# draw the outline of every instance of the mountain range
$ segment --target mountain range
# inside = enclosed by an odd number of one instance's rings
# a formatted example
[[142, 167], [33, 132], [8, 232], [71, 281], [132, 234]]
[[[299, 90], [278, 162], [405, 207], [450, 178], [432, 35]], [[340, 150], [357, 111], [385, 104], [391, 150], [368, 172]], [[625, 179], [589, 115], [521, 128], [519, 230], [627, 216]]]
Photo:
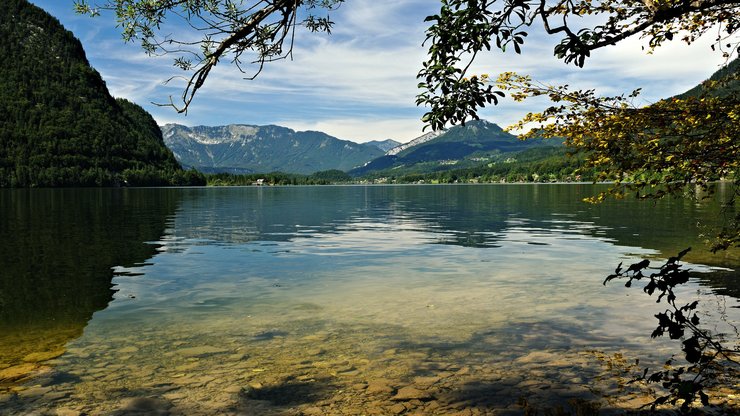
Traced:
[[[89, 63], [80, 42], [52, 16], [25, 0], [6, 0], [0, 10], [0, 57], [8, 64], [0, 68], [0, 187], [159, 185], [204, 183], [206, 178], [194, 171], [184, 172], [179, 164], [205, 172], [266, 173], [278, 171], [294, 174], [310, 174], [315, 172], [344, 171], [355, 177], [375, 177], [411, 175], [480, 168], [497, 169], [536, 159], [558, 159], [563, 152], [560, 140], [519, 140], [493, 123], [479, 120], [438, 132], [427, 133], [408, 143], [402, 144], [392, 140], [375, 141], [359, 144], [315, 131], [295, 131], [285, 127], [242, 125], [188, 127], [174, 124], [159, 127], [151, 116], [136, 104], [112, 97], [100, 75]], [[740, 61], [736, 60], [712, 76], [716, 80], [740, 70]], [[735, 78], [715, 94], [722, 96], [738, 91], [740, 84]], [[681, 96], [695, 95], [702, 91], [700, 86]]]
[[297, 132], [289, 128], [271, 125], [261, 126], [232, 124], [234, 125], [210, 127], [205, 126], [189, 127], [176, 124], [168, 124], [161, 127], [165, 143], [183, 165], [205, 172], [262, 173], [279, 171], [288, 173], [309, 174], [316, 172], [336, 169], [346, 171], [363, 164], [384, 154], [380, 146], [388, 146], [388, 141], [371, 144], [360, 144], [350, 141], [338, 139], [322, 132], [310, 131]]
[[343, 170], [356, 177], [388, 170], [401, 171], [430, 171], [478, 164], [505, 154], [510, 154], [535, 147], [560, 144], [560, 142], [546, 142], [539, 140], [521, 141], [493, 123], [481, 120], [469, 122], [464, 126], [455, 126], [448, 130], [427, 133], [405, 144], [390, 140], [369, 142], [360, 144], [335, 138], [324, 133], [312, 131], [300, 132], [278, 126], [233, 125], [210, 127], [203, 126], [189, 127], [176, 124], [168, 124], [161, 127], [165, 143], [185, 167], [192, 167], [205, 172], [224, 172], [244, 174], [279, 171], [288, 173], [309, 174], [319, 171], [332, 170]]
[[443, 131], [431, 132], [389, 151], [385, 155], [349, 172], [353, 176], [395, 174], [422, 173], [476, 166], [488, 162], [509, 158], [519, 152], [533, 148], [559, 146], [563, 144], [560, 140], [541, 140], [535, 139], [524, 141], [505, 131], [499, 125], [483, 120], [476, 120]]
[[[551, 171], [559, 164], [570, 173], [573, 169], [573, 160], [566, 160], [561, 140], [541, 140], [533, 139], [522, 141], [495, 124], [484, 120], [477, 120], [442, 131], [430, 132], [404, 144], [391, 140], [369, 142], [362, 144], [341, 140], [319, 132], [297, 132], [283, 127], [234, 125], [218, 127], [186, 127], [172, 124], [162, 127], [166, 142], [181, 163], [207, 172], [262, 173], [277, 171], [308, 174], [322, 170], [342, 170], [354, 177], [394, 177], [484, 168], [501, 175], [506, 168], [525, 170], [544, 169], [538, 164], [545, 163]], [[740, 60], [735, 60], [712, 76], [713, 81], [740, 70]], [[740, 88], [740, 82], [734, 80], [723, 87], [717, 94], [726, 95]], [[701, 90], [701, 85], [680, 96], [697, 95]]]

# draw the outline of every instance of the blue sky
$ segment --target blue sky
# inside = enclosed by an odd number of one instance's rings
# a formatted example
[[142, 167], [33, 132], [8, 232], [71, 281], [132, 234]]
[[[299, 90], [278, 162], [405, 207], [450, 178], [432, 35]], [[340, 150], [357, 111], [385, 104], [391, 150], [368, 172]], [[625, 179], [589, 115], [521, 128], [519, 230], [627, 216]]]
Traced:
[[[134, 101], [148, 110], [160, 124], [177, 123], [186, 125], [277, 124], [300, 130], [319, 130], [340, 138], [359, 142], [388, 139], [406, 142], [420, 135], [423, 125], [420, 120], [425, 110], [415, 106], [417, 74], [427, 50], [422, 46], [426, 25], [424, 17], [437, 11], [439, 3], [433, 0], [349, 0], [331, 15], [335, 24], [332, 35], [299, 33], [294, 50], [294, 60], [271, 63], [255, 81], [249, 81], [225, 60], [218, 65], [194, 100], [187, 115], [177, 114], [172, 108], [155, 106], [152, 102], [167, 102], [170, 95], [177, 98], [181, 91], [176, 85], [164, 83], [169, 77], [183, 73], [172, 66], [173, 57], [148, 57], [137, 44], [125, 44], [110, 13], [94, 18], [74, 14], [72, 0], [30, 0], [55, 16], [81, 40], [91, 63], [102, 75], [113, 95]], [[710, 51], [711, 36], [689, 46], [677, 40], [648, 55], [640, 48], [647, 43], [636, 38], [596, 52], [583, 69], [565, 65], [552, 56], [552, 47], [558, 40], [533, 30], [521, 55], [493, 52], [482, 57], [472, 69], [473, 73], [496, 74], [505, 71], [516, 71], [546, 82], [566, 83], [579, 88], [595, 88], [600, 94], [621, 94], [642, 86], [645, 103], [685, 91], [708, 77], [724, 62], [720, 54]], [[540, 110], [543, 102], [514, 103], [505, 99], [500, 105], [482, 110], [479, 116], [504, 126], [512, 123], [528, 112]], [[165, 30], [185, 30], [175, 24]]]

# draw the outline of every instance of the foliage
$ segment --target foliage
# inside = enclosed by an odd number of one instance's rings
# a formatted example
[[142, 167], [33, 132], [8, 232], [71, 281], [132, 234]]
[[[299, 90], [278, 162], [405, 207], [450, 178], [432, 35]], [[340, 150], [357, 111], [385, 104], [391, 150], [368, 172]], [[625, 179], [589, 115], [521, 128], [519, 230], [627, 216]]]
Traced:
[[137, 182], [142, 185], [169, 184], [172, 177], [184, 178], [180, 167], [171, 152], [165, 147], [158, 126], [151, 116], [138, 106], [125, 100], [116, 100], [111, 97], [101, 77], [89, 64], [79, 41], [55, 19], [42, 10], [23, 0], [8, 0], [0, 10], [0, 33], [4, 41], [0, 46], [0, 57], [13, 65], [4, 65], [0, 79], [0, 136], [0, 187], [101, 186], [125, 185], [124, 171], [147, 170], [149, 180]]
[[309, 176], [312, 180], [323, 181], [327, 183], [346, 183], [352, 181], [352, 177], [345, 172], [335, 169], [330, 170], [322, 171], [314, 173]]
[[[709, 85], [720, 85], [714, 92], [713, 95], [721, 97], [736, 96], [740, 91], [740, 79], [737, 78], [737, 73], [740, 72], [740, 59], [735, 59], [728, 64], [717, 71], [707, 80], [710, 81]], [[679, 98], [694, 97], [707, 93], [706, 84], [700, 84], [678, 96]], [[717, 84], [712, 84], [716, 82]]]
[[[740, 2], [712, 0], [688, 1], [663, 0], [657, 1], [524, 1], [518, 0], [484, 1], [443, 0], [440, 13], [427, 19], [433, 23], [427, 32], [429, 56], [418, 76], [422, 90], [416, 103], [431, 107], [423, 119], [435, 130], [476, 117], [477, 110], [507, 94], [518, 101], [534, 97], [548, 97], [553, 105], [540, 112], [530, 113], [512, 127], [530, 131], [523, 136], [563, 137], [570, 148], [585, 155], [588, 166], [600, 172], [596, 179], [615, 182], [613, 189], [592, 199], [597, 202], [609, 194], [620, 198], [631, 192], [641, 198], [659, 198], [663, 196], [693, 194], [695, 186], [706, 191], [710, 182], [722, 179], [734, 181], [736, 192], [740, 192], [740, 141], [740, 93], [737, 61], [728, 65], [699, 87], [684, 94], [645, 106], [635, 105], [640, 90], [616, 97], [601, 97], [593, 90], [574, 90], [565, 85], [547, 85], [514, 73], [504, 73], [495, 78], [467, 73], [478, 53], [495, 47], [503, 51], [511, 46], [517, 54], [522, 52], [529, 28], [541, 23], [547, 34], [564, 36], [552, 51], [555, 57], [582, 67], [592, 51], [617, 43], [635, 34], [646, 40], [651, 51], [678, 36], [688, 44], [709, 31], [717, 33], [713, 47], [729, 59], [738, 53], [737, 33], [740, 28]], [[740, 245], [740, 216], [735, 215], [719, 233], [714, 250]], [[578, 29], [574, 26], [582, 15], [606, 23]], [[735, 209], [738, 195], [725, 202], [729, 210]], [[558, 27], [550, 26], [554, 21], [560, 22]]]
[[[432, 23], [427, 32], [428, 58], [418, 75], [422, 91], [416, 103], [430, 107], [423, 120], [436, 131], [450, 124], [464, 123], [469, 118], [477, 119], [477, 111], [487, 104], [496, 103], [505, 93], [492, 87], [487, 81], [487, 76], [470, 76], [466, 73], [480, 52], [491, 51], [493, 45], [504, 52], [512, 48], [516, 54], [522, 53], [529, 28], [540, 24], [547, 34], [563, 36], [553, 51], [554, 57], [582, 68], [593, 51], [614, 44], [635, 35], [648, 40], [650, 51], [679, 35], [689, 44], [710, 30], [717, 33], [714, 47], [720, 49], [728, 57], [736, 53], [738, 45], [730, 40], [740, 27], [740, 2], [720, 0], [681, 1], [677, 0], [580, 1], [476, 0], [442, 0], [440, 12], [425, 19]], [[583, 16], [590, 16], [590, 21], [603, 22], [592, 27], [579, 27]]]
[[657, 302], [665, 301], [669, 307], [664, 311], [655, 315], [658, 320], [658, 325], [651, 335], [654, 338], [667, 334], [672, 340], [681, 340], [686, 366], [674, 367], [652, 373], [648, 377], [648, 368], [636, 380], [662, 384], [669, 394], [659, 397], [650, 405], [653, 410], [659, 405], [669, 403], [673, 405], [680, 405], [681, 411], [688, 411], [698, 399], [703, 406], [709, 406], [709, 397], [705, 390], [718, 379], [717, 363], [722, 360], [724, 365], [734, 366], [740, 369], [740, 363], [736, 360], [740, 353], [740, 348], [730, 349], [725, 347], [717, 337], [699, 326], [700, 318], [697, 309], [699, 301], [695, 301], [682, 305], [678, 303], [675, 288], [688, 282], [690, 276], [689, 271], [680, 264], [680, 260], [691, 249], [689, 248], [668, 259], [656, 272], [646, 274], [651, 261], [646, 259], [631, 265], [624, 271], [621, 262], [614, 272], [605, 279], [604, 284], [614, 279], [627, 278], [626, 287], [631, 287], [633, 281], [646, 278], [650, 281], [643, 287], [643, 291], [649, 295], [658, 294]]
[[[296, 27], [301, 26], [312, 32], [330, 32], [333, 24], [328, 15], [324, 17], [319, 16], [319, 12], [328, 12], [339, 6], [344, 0], [167, 0], [160, 1], [120, 0], [101, 0], [102, 4], [92, 4], [87, 0], [75, 0], [75, 8], [80, 13], [96, 16], [103, 11], [113, 11], [122, 30], [123, 39], [128, 42], [138, 40], [145, 51], [151, 55], [160, 54], [175, 54], [174, 66], [189, 74], [182, 95], [182, 104], [178, 105], [170, 98], [169, 106], [176, 108], [178, 112], [186, 112], [197, 91], [203, 86], [211, 71], [221, 59], [229, 59], [242, 72], [252, 71], [248, 78], [254, 79], [267, 63], [291, 57]], [[158, 32], [167, 19], [172, 16], [183, 19], [189, 28], [201, 33], [202, 39], [194, 42], [184, 34], [182, 38], [174, 38], [169, 35], [160, 36]]]

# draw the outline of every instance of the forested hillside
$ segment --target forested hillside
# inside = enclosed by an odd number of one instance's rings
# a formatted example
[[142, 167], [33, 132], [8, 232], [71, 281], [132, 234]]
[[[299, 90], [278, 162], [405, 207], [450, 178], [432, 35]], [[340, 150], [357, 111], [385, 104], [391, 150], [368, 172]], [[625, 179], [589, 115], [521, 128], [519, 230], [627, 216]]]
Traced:
[[101, 76], [90, 66], [80, 42], [53, 17], [25, 0], [4, 0], [0, 12], [0, 58], [4, 63], [0, 69], [0, 187], [101, 186], [187, 184], [201, 182], [202, 176], [194, 172], [184, 172], [164, 143], [156, 123], [148, 113], [135, 104], [111, 97]]
[[467, 168], [475, 168], [511, 158], [515, 153], [534, 148], [562, 147], [562, 140], [540, 140], [536, 139], [524, 141], [505, 131], [496, 124], [483, 120], [470, 121], [464, 126], [455, 126], [442, 132], [424, 135], [407, 144], [393, 149], [384, 155], [349, 172], [354, 177], [398, 177], [404, 175], [415, 175]]
[[[713, 93], [719, 96], [725, 97], [731, 94], [740, 92], [740, 79], [738, 79], [737, 75], [740, 70], [740, 58], [737, 58], [714, 73], [707, 81], [713, 81], [722, 82], [722, 84]], [[698, 96], [704, 89], [704, 84], [700, 84], [679, 96], [680, 98], [684, 98], [694, 96]]]

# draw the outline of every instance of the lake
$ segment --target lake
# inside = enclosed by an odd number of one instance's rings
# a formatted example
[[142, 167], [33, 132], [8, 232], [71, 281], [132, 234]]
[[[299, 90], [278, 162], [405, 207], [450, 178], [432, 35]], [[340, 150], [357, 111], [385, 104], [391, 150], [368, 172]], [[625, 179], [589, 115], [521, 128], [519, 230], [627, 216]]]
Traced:
[[[649, 337], [657, 322], [652, 316], [663, 309], [637, 287], [627, 289], [619, 280], [603, 287], [603, 279], [621, 262], [666, 258], [691, 245], [694, 249], [686, 258], [694, 272], [691, 282], [679, 291], [679, 301], [699, 299], [709, 329], [735, 343], [740, 316], [740, 257], [737, 250], [711, 255], [702, 241], [724, 218], [717, 201], [664, 200], [657, 203], [623, 200], [593, 206], [580, 201], [602, 189], [595, 185], [543, 185], [353, 186], [135, 189], [0, 190], [0, 414], [185, 414], [513, 414], [547, 410], [620, 412], [649, 401], [645, 388], [625, 382], [647, 365], [655, 368], [681, 349], [677, 342]], [[738, 402], [724, 390], [719, 392], [737, 410]], [[720, 185], [719, 198], [731, 191]]]

